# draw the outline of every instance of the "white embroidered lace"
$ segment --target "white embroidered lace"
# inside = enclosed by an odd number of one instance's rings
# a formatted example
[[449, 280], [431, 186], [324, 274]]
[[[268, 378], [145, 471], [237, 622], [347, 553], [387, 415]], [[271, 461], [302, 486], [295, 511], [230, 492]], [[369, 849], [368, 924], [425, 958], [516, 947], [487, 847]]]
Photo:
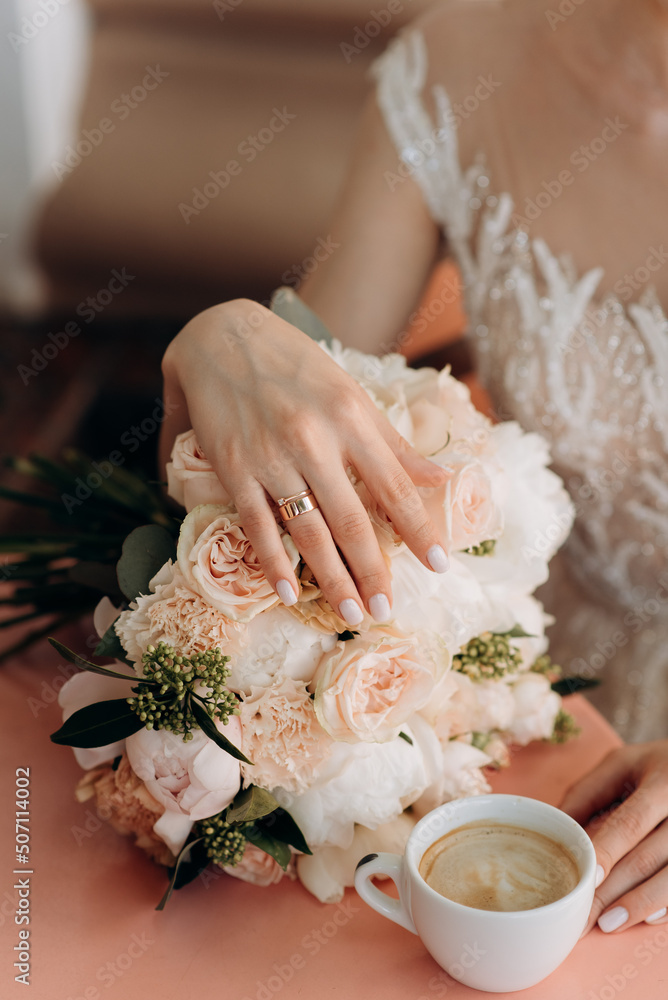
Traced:
[[427, 48], [421, 32], [413, 30], [396, 40], [374, 66], [379, 107], [400, 156], [420, 186], [432, 216], [442, 228], [461, 270], [469, 329], [480, 378], [490, 394], [499, 419], [517, 419], [526, 429], [542, 433], [550, 442], [555, 470], [563, 477], [579, 515], [544, 600], [559, 619], [551, 641], [564, 666], [592, 675], [605, 666], [603, 693], [596, 699], [627, 739], [668, 735], [668, 571], [662, 581], [668, 554], [668, 321], [652, 289], [627, 307], [611, 294], [598, 301], [595, 296], [604, 271], [597, 267], [578, 277], [569, 257], [555, 257], [544, 242], [513, 226], [513, 201], [508, 193], [495, 193], [482, 152], [465, 170], [459, 161], [456, 121], [445, 88], [434, 86], [435, 122], [421, 99], [427, 75]]

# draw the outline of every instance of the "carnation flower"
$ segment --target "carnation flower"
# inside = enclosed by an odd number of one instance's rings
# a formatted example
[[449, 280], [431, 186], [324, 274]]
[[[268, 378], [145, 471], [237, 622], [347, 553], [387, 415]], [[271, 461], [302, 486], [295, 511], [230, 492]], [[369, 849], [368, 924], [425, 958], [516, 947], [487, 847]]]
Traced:
[[264, 887], [276, 884], [285, 876], [293, 880], [297, 877], [293, 860], [291, 860], [285, 872], [275, 859], [251, 843], [247, 841], [241, 862], [233, 866], [223, 866], [223, 871], [227, 874], [254, 885]]
[[294, 794], [304, 790], [314, 781], [320, 767], [331, 751], [332, 742], [318, 723], [313, 704], [304, 684], [283, 676], [267, 688], [251, 688], [251, 694], [244, 698], [239, 707], [239, 717], [244, 737], [245, 754], [253, 761], [254, 767], [242, 766], [242, 772], [246, 786], [252, 783], [267, 788], [281, 787]]
[[164, 812], [164, 806], [153, 797], [132, 769], [126, 754], [122, 754], [117, 769], [109, 765], [89, 772], [79, 781], [76, 791], [77, 801], [84, 802], [95, 796], [98, 813], [108, 820], [114, 829], [124, 835], [135, 835], [136, 844], [158, 863], [170, 867], [175, 863], [175, 857], [161, 838], [155, 834], [153, 827]]
[[[239, 514], [223, 506], [201, 505], [187, 515], [181, 527], [177, 551], [178, 566], [189, 588], [229, 618], [241, 622], [248, 622], [256, 615], [277, 604], [279, 599], [266, 577], [257, 557], [241, 525]], [[287, 532], [280, 533], [293, 570], [300, 560], [297, 548]]]
[[193, 429], [176, 436], [170, 459], [166, 466], [168, 495], [190, 512], [197, 506], [203, 504], [227, 504], [231, 501], [229, 495], [206, 457], [197, 440]]
[[140, 595], [130, 604], [130, 610], [123, 612], [116, 622], [115, 629], [129, 658], [139, 665], [149, 645], [157, 646], [162, 641], [187, 656], [217, 648], [224, 649], [234, 637], [238, 645], [243, 641], [244, 625], [231, 620], [186, 586], [184, 578], [170, 560], [150, 582], [150, 595]]
[[322, 726], [334, 739], [354, 743], [358, 741], [385, 742], [398, 736], [404, 723], [427, 702], [437, 682], [449, 667], [449, 655], [445, 647], [436, 640], [429, 643], [429, 636], [407, 636], [395, 631], [376, 629], [350, 640], [338, 642], [334, 650], [323, 658], [316, 674], [315, 710]]
[[[217, 814], [230, 804], [240, 787], [240, 762], [222, 749], [200, 730], [193, 731], [192, 738], [187, 742], [180, 736], [169, 731], [143, 728], [126, 739], [126, 751], [131, 766], [153, 796], [166, 810], [154, 826], [155, 833], [160, 836], [176, 855], [186, 841], [193, 822]], [[224, 735], [239, 748], [241, 744], [241, 728], [238, 718], [233, 716], [224, 728]]]

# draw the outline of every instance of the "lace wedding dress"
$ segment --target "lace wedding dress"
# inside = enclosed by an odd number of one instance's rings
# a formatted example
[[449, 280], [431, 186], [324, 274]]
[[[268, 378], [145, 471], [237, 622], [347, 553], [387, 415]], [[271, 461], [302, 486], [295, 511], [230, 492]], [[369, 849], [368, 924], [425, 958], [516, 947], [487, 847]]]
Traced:
[[568, 258], [554, 256], [546, 244], [512, 225], [513, 201], [507, 193], [496, 191], [482, 151], [471, 164], [459, 163], [457, 134], [448, 96], [442, 86], [434, 87], [435, 122], [421, 100], [427, 74], [427, 52], [423, 34], [414, 30], [397, 39], [374, 66], [380, 110], [400, 156], [420, 186], [432, 216], [443, 229], [461, 271], [471, 340], [481, 381], [491, 395], [498, 419], [515, 419], [526, 429], [541, 433], [550, 442], [555, 470], [562, 476], [576, 506], [577, 516], [569, 541], [551, 565], [551, 580], [538, 595], [558, 620], [550, 633], [552, 658], [567, 671], [600, 678], [602, 685], [591, 697], [625, 738], [631, 741], [668, 736], [668, 397], [668, 321], [653, 291], [627, 307], [610, 295], [599, 301], [595, 294], [603, 273], [600, 267], [578, 276]]

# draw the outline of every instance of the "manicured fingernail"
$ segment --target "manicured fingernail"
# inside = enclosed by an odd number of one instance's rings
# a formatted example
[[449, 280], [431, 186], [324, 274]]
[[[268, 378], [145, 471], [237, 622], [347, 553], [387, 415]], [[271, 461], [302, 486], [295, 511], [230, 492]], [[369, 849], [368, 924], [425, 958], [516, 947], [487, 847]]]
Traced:
[[628, 911], [624, 907], [618, 906], [601, 915], [598, 920], [598, 925], [603, 932], [608, 933], [616, 930], [626, 923], [629, 917]]
[[369, 599], [369, 606], [370, 612], [375, 621], [380, 622], [386, 622], [390, 619], [391, 615], [389, 602], [385, 594], [380, 593], [373, 596]]
[[598, 863], [596, 870], [595, 887], [598, 888], [605, 879], [605, 872], [602, 866]]
[[427, 551], [427, 560], [432, 570], [438, 573], [444, 573], [448, 570], [450, 563], [447, 555], [443, 548], [439, 545], [434, 545]]
[[296, 603], [298, 598], [292, 585], [287, 579], [280, 579], [276, 584], [276, 591], [279, 597], [285, 606], [291, 606]]
[[645, 922], [650, 924], [656, 921], [663, 919], [666, 915], [668, 911], [668, 907], [664, 907], [645, 919]]
[[352, 626], [360, 624], [364, 617], [363, 611], [354, 599], [344, 599], [339, 606], [339, 612], [340, 616], [347, 624]]

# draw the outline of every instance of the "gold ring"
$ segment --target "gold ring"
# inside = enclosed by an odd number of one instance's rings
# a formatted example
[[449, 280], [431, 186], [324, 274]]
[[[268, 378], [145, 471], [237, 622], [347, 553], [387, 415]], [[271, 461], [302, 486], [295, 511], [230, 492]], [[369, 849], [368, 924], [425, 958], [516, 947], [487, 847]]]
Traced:
[[318, 509], [318, 505], [311, 491], [307, 490], [293, 497], [285, 498], [281, 498], [277, 503], [283, 521], [287, 521], [296, 517], [306, 512]]

